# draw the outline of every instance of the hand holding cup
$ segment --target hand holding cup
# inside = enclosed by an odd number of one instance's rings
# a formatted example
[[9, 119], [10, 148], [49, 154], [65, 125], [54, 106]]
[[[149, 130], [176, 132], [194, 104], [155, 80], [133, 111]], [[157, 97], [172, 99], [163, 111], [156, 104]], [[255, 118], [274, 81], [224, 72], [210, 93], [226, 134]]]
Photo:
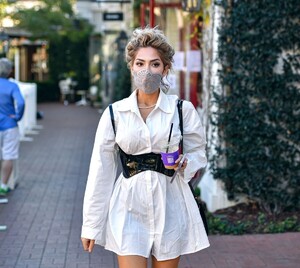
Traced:
[[173, 169], [177, 167], [178, 163], [176, 163], [176, 162], [179, 157], [179, 142], [177, 141], [173, 142], [169, 142], [162, 146], [161, 152], [162, 160], [166, 169]]

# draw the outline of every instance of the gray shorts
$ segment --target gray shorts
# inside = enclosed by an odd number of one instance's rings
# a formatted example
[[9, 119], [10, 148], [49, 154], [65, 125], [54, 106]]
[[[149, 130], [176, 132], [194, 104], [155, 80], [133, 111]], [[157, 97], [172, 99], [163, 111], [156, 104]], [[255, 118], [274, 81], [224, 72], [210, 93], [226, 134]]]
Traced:
[[18, 159], [19, 153], [20, 135], [18, 127], [14, 127], [16, 128], [12, 128], [2, 131], [0, 131], [0, 159], [7, 160], [13, 160]]

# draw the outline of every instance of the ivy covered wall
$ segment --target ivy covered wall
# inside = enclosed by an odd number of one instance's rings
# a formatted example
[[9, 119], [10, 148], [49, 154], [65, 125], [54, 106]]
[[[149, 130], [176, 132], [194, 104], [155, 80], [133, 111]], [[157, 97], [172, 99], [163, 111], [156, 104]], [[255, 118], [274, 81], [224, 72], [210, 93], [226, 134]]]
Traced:
[[222, 67], [219, 73], [221, 88], [213, 90], [214, 100], [218, 108], [212, 119], [212, 123], [217, 130], [221, 144], [217, 145], [217, 152], [210, 160], [214, 177], [223, 181], [230, 198], [234, 198], [237, 194], [246, 194], [251, 199], [259, 202], [262, 207], [271, 213], [279, 213], [284, 210], [291, 210], [300, 208], [300, 70], [300, 37], [299, 33], [300, 23], [300, 6], [298, 0], [281, 1], [265, 0], [256, 1], [244, 0], [222, 0], [217, 2], [223, 9], [222, 22], [219, 31], [220, 36], [219, 45], [219, 61]]

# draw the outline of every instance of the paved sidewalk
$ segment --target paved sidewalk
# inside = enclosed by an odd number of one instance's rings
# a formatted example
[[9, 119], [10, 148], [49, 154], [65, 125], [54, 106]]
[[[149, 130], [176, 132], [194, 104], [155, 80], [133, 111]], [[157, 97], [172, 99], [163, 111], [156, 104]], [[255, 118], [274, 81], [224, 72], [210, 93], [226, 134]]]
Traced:
[[[44, 119], [37, 122], [44, 127], [38, 135], [33, 136], [33, 142], [21, 142], [21, 157], [19, 161], [19, 187], [8, 195], [9, 204], [0, 204], [0, 225], [7, 225], [7, 231], [0, 231], [0, 267], [11, 268], [62, 268], [117, 268], [117, 263], [115, 255], [97, 246], [92, 254], [85, 253], [81, 247], [80, 238], [83, 196], [94, 137], [98, 121], [100, 116], [96, 109], [90, 107], [64, 106], [60, 104], [42, 104], [37, 108], [44, 113]], [[272, 235], [220, 236], [210, 236], [211, 247], [198, 253], [185, 256], [181, 259], [180, 268], [247, 268], [271, 267], [276, 268], [294, 268], [299, 267], [300, 259], [300, 233], [287, 233]]]

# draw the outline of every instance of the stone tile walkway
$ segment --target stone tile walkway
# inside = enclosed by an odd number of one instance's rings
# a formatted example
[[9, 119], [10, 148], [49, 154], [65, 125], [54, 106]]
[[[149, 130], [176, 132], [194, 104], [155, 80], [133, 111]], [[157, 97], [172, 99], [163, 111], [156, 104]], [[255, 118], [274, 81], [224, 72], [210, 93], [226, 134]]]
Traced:
[[[43, 126], [38, 135], [33, 136], [33, 142], [21, 142], [19, 166], [19, 186], [8, 195], [8, 204], [0, 204], [0, 225], [7, 225], [7, 231], [0, 231], [0, 267], [9, 268], [117, 268], [117, 263], [115, 255], [97, 246], [91, 255], [82, 250], [80, 239], [80, 235], [82, 219], [82, 205], [85, 185], [95, 132], [100, 115], [97, 110], [90, 107], [80, 107], [73, 105], [66, 106], [56, 103], [38, 105], [38, 110], [44, 112], [44, 119], [37, 122]], [[284, 268], [294, 268], [299, 267], [300, 259], [300, 233], [287, 233], [283, 234], [231, 236], [210, 236], [211, 247], [201, 252], [181, 257], [180, 268], [257, 268], [261, 267]]]

